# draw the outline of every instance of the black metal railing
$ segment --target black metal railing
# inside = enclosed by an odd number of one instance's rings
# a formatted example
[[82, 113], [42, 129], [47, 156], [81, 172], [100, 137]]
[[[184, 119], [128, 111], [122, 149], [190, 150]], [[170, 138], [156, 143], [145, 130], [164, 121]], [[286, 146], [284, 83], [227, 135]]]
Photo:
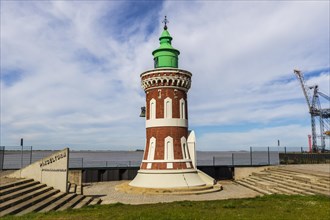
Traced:
[[[330, 155], [322, 154], [313, 154], [307, 153], [308, 149], [300, 147], [250, 147], [248, 151], [216, 152], [213, 157], [211, 151], [208, 156], [204, 156], [199, 159], [197, 151], [197, 166], [249, 166], [272, 165], [294, 163], [330, 163]], [[56, 151], [44, 150], [33, 150], [33, 146], [0, 146], [0, 170], [7, 169], [19, 169], [54, 153]], [[91, 160], [90, 157], [85, 158], [83, 153], [75, 154], [70, 151], [69, 168], [105, 167], [138, 167], [142, 161], [128, 156], [128, 161], [126, 155], [121, 158], [116, 158], [116, 160]], [[81, 157], [74, 157], [79, 155]], [[86, 152], [87, 155], [90, 152]]]

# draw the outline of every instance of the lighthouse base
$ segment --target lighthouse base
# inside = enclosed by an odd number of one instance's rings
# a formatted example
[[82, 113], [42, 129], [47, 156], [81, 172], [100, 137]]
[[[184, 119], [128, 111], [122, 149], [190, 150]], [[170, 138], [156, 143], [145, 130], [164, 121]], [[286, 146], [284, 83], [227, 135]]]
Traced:
[[209, 185], [209, 184], [201, 178], [197, 170], [139, 170], [137, 175], [134, 180], [129, 183], [130, 186], [148, 188], [184, 188], [204, 186]]

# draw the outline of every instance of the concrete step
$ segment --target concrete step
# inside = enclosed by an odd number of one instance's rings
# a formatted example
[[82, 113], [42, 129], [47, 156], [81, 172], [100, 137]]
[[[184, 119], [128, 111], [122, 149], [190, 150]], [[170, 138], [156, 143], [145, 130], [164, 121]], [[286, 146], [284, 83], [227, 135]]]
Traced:
[[294, 191], [290, 190], [289, 190], [285, 188], [279, 187], [274, 188], [280, 193], [277, 194], [291, 195], [295, 195], [300, 194]]
[[69, 201], [65, 204], [56, 210], [59, 211], [63, 211], [69, 208], [71, 208], [78, 204], [79, 202], [85, 198], [85, 196], [83, 195], [76, 195], [73, 199]]
[[321, 180], [319, 180], [319, 183], [323, 184], [327, 186], [327, 187], [325, 188], [330, 189], [330, 182], [325, 181]]
[[21, 179], [17, 180], [17, 181], [4, 184], [1, 184], [0, 186], [0, 190], [4, 190], [8, 188], [9, 188], [22, 184], [26, 183], [31, 182], [34, 180], [32, 179]]
[[17, 205], [21, 203], [31, 199], [31, 198], [36, 197], [53, 189], [52, 187], [46, 187], [46, 186], [44, 183], [42, 188], [41, 186], [41, 188], [20, 196], [9, 200], [0, 204], [0, 210], [1, 212], [9, 208]]
[[[270, 181], [276, 184], [276, 189], [279, 191], [291, 192], [291, 194], [304, 194], [309, 195], [313, 194], [305, 191], [306, 190], [301, 190], [296, 188], [293, 186], [289, 184], [283, 184], [286, 183], [286, 180], [282, 181], [283, 180], [277, 180], [271, 177], [263, 177], [262, 180], [265, 181]], [[258, 177], [253, 177], [253, 176], [249, 178], [252, 179], [255, 181], [260, 181]]]
[[275, 170], [288, 173], [293, 173], [306, 174], [318, 177], [328, 179], [326, 180], [330, 180], [330, 173], [328, 171], [324, 172], [320, 172], [308, 170], [300, 170], [296, 168], [291, 168], [285, 167], [287, 168], [281, 167], [276, 167], [278, 168], [273, 168], [268, 170]]
[[66, 194], [65, 196], [58, 200], [46, 207], [40, 210], [39, 212], [43, 213], [45, 212], [52, 211], [57, 209], [63, 205], [68, 202], [75, 197], [75, 194]]
[[271, 175], [275, 178], [273, 179], [281, 180], [285, 181], [287, 183], [291, 183], [293, 185], [297, 185], [297, 184], [302, 186], [305, 187], [313, 189], [320, 191], [324, 191], [326, 192], [330, 191], [330, 189], [325, 187], [324, 188], [324, 184], [320, 184], [312, 182], [313, 183], [301, 181], [298, 179], [293, 178], [291, 179], [287, 179], [283, 180], [283, 179], [281, 176], [277, 175]]
[[18, 191], [22, 189], [27, 188], [31, 186], [37, 185], [39, 182], [32, 181], [28, 181], [28, 182], [21, 184], [15, 185], [11, 187], [7, 188], [3, 190], [0, 190], [0, 196], [3, 196], [9, 194], [13, 192]]
[[282, 188], [296, 192], [300, 194], [311, 195], [318, 194], [317, 191], [307, 187], [302, 186], [301, 183], [294, 182], [288, 182], [288, 180], [284, 180], [276, 178], [272, 178], [268, 179], [267, 177], [268, 180], [272, 179], [271, 180], [278, 183]]
[[83, 207], [89, 204], [93, 199], [93, 197], [88, 196], [86, 197], [82, 200], [76, 205], [72, 208], [74, 209], [78, 209]]
[[[46, 187], [46, 184], [42, 184], [38, 183], [37, 185], [34, 185], [11, 193], [0, 197], [0, 208], [2, 204], [7, 201], [14, 199], [18, 197], [23, 196], [30, 193], [35, 191], [44, 187]], [[1, 207], [0, 210], [1, 212]]]
[[290, 175], [290, 176], [272, 172], [271, 175], [280, 178], [284, 179], [297, 181], [303, 183], [312, 184], [313, 186], [322, 188], [326, 189], [330, 189], [330, 184], [326, 184], [319, 181], [321, 180], [317, 179], [314, 179], [313, 181], [313, 177], [309, 178], [308, 176], [304, 175]]
[[93, 198], [93, 200], [87, 205], [91, 206], [89, 205], [95, 205], [103, 203], [101, 202], [103, 201], [99, 198]]
[[265, 195], [269, 195], [272, 194], [272, 193], [266, 190], [261, 189], [252, 184], [250, 184], [252, 183], [246, 180], [247, 179], [243, 179], [241, 180], [237, 180], [236, 183], [237, 183], [253, 190]]
[[313, 183], [313, 186], [317, 186], [319, 187], [326, 188], [330, 189], [330, 184], [327, 184], [327, 182], [317, 177], [299, 173], [284, 173], [280, 171], [272, 170], [270, 171], [264, 171], [262, 172], [267, 172], [271, 174], [272, 176], [276, 176], [283, 179], [293, 180], [297, 180], [303, 183]]
[[259, 189], [267, 191], [273, 194], [281, 194], [281, 191], [277, 190], [278, 184], [274, 183], [274, 182], [263, 179], [260, 177], [250, 176], [250, 177], [243, 179], [247, 182], [248, 182], [255, 187], [259, 188]]
[[32, 212], [36, 212], [44, 208], [58, 200], [62, 198], [66, 195], [66, 193], [60, 192], [59, 192], [55, 194], [38, 203], [31, 206], [25, 209], [17, 214], [15, 215], [20, 216], [21, 216], [28, 213]]
[[31, 206], [40, 202], [46, 198], [55, 194], [59, 192], [59, 190], [52, 189], [39, 195], [31, 198], [28, 200], [24, 202], [20, 203], [5, 210], [0, 213], [0, 217], [10, 214], [14, 214], [19, 212]]
[[188, 192], [190, 191], [177, 191], [166, 193], [162, 193], [162, 195], [197, 195], [210, 193], [217, 192], [222, 190], [222, 188], [220, 187], [215, 186], [215, 187], [203, 189], [201, 190], [195, 190]]

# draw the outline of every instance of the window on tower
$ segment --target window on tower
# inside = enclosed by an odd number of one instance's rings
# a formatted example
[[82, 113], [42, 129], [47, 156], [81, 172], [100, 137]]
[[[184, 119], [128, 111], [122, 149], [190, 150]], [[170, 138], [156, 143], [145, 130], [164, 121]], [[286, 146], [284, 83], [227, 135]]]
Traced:
[[180, 118], [185, 119], [186, 119], [185, 112], [185, 101], [182, 97], [182, 99], [180, 99]]
[[168, 97], [164, 100], [164, 118], [172, 118], [172, 99]]
[[156, 117], [156, 101], [155, 99], [151, 99], [150, 104], [150, 111], [149, 115], [150, 113], [149, 119], [155, 119]]
[[164, 156], [165, 154], [164, 160], [173, 160], [174, 158], [173, 142], [173, 138], [169, 136], [165, 138], [165, 149]]
[[157, 68], [158, 66], [158, 57], [155, 57], [154, 60], [154, 68]]
[[147, 159], [150, 160], [154, 160], [155, 148], [156, 140], [157, 139], [153, 137], [151, 138], [150, 139], [149, 146], [148, 155]]
[[188, 159], [190, 158], [187, 146], [187, 141], [185, 137], [183, 137], [185, 136], [181, 137], [181, 143], [182, 151], [183, 159]]

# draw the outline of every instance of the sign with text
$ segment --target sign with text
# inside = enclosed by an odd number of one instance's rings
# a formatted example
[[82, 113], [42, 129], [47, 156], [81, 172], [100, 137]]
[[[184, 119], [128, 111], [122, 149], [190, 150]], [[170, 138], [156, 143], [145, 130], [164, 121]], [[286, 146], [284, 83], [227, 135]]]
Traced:
[[38, 161], [7, 176], [9, 177], [24, 178], [31, 178], [35, 180], [53, 187], [62, 191], [63, 192], [67, 192], [68, 173], [69, 155], [69, 148], [66, 148]]

